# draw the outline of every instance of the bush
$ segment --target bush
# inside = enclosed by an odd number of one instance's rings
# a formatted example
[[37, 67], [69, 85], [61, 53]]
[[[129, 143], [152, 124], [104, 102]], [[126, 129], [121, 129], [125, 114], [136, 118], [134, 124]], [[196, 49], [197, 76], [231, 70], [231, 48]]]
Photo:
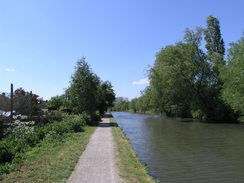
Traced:
[[15, 139], [20, 138], [24, 138], [30, 134], [34, 133], [34, 126], [35, 122], [33, 121], [28, 122], [24, 122], [19, 120], [15, 120], [7, 130], [7, 132], [11, 138]]
[[0, 164], [1, 162], [0, 171], [0, 175], [8, 172], [5, 167], [10, 166], [6, 163], [16, 162], [19, 163], [21, 160], [21, 153], [25, 152], [30, 148], [36, 146], [42, 140], [45, 138], [51, 141], [57, 140], [59, 141], [63, 139], [65, 134], [70, 133], [79, 132], [83, 131], [83, 127], [92, 122], [91, 118], [88, 114], [84, 113], [80, 115], [68, 115], [66, 114], [61, 117], [64, 118], [60, 121], [53, 121], [45, 125], [41, 126], [34, 126], [34, 122], [23, 122], [16, 120], [11, 127], [8, 134], [4, 139], [0, 141]]
[[204, 113], [199, 109], [197, 110], [192, 110], [191, 113], [192, 117], [196, 119], [204, 119]]
[[13, 143], [12, 145], [11, 141], [7, 140], [4, 140], [0, 142], [0, 162], [1, 164], [7, 162], [11, 161], [12, 160], [14, 156], [14, 152], [12, 151], [13, 147]]
[[[101, 119], [101, 117], [99, 111], [97, 111], [91, 115], [92, 116], [88, 118], [87, 123], [88, 125], [93, 126], [97, 126], [99, 122]], [[89, 115], [85, 113], [84, 112], [85, 116], [89, 116]]]

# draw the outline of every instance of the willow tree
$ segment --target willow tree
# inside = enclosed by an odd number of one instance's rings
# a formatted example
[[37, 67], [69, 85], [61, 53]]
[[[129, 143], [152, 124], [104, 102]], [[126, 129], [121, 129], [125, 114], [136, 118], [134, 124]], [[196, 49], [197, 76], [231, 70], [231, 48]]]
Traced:
[[195, 77], [195, 65], [193, 61], [194, 53], [194, 49], [191, 45], [180, 42], [175, 45], [168, 46], [164, 48], [157, 54], [155, 64], [151, 70], [150, 77], [151, 82], [150, 82], [152, 102], [158, 112], [162, 113], [165, 112], [169, 116], [179, 116], [186, 117], [190, 116], [190, 107], [193, 95], [188, 95], [194, 93], [193, 88], [193, 84]]
[[230, 46], [231, 46], [229, 50], [228, 51], [228, 65], [222, 69], [221, 76], [222, 79], [224, 83], [223, 85], [222, 96], [225, 102], [231, 106], [233, 110], [237, 113], [240, 121], [244, 123], [244, 35], [240, 40], [235, 43], [231, 43]]

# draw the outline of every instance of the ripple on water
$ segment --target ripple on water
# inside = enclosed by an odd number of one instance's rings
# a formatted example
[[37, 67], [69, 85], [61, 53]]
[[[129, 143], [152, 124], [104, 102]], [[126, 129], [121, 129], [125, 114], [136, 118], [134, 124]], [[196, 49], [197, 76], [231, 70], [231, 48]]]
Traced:
[[130, 140], [140, 159], [148, 165], [150, 174], [157, 177], [162, 182], [174, 182], [187, 183], [191, 182], [206, 183], [217, 182], [226, 183], [244, 183], [244, 125], [240, 124], [216, 124], [196, 122], [182, 122], [178, 119], [161, 117], [154, 115], [144, 115], [129, 113], [119, 112], [113, 114], [119, 125], [124, 131], [126, 135]]

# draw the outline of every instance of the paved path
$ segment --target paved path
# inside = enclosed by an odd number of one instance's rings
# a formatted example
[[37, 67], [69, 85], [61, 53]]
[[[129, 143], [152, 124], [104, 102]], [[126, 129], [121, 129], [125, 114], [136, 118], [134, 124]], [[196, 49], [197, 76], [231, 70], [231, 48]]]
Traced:
[[94, 133], [91, 138], [76, 167], [74, 171], [70, 177], [67, 182], [70, 183], [119, 183], [120, 181], [117, 170], [115, 162], [114, 151], [114, 143], [112, 137], [112, 133], [111, 128], [109, 124], [109, 118], [103, 118], [99, 126]]

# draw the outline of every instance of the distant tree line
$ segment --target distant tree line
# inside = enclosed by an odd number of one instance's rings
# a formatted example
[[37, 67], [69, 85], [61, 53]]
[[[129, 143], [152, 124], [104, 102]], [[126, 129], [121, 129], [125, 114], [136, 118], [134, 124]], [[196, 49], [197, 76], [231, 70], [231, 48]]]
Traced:
[[116, 97], [115, 101], [114, 102], [114, 106], [112, 108], [113, 111], [127, 111], [131, 108], [129, 108], [129, 103], [130, 103], [128, 98], [120, 97]]
[[48, 102], [47, 106], [49, 108], [61, 110], [75, 114], [80, 114], [85, 113], [89, 114], [92, 118], [96, 118], [97, 114], [99, 116], [104, 114], [104, 112], [108, 110], [108, 108], [112, 107], [113, 103], [115, 99], [115, 94], [112, 87], [111, 83], [108, 81], [103, 81], [94, 73], [92, 71], [90, 67], [86, 62], [85, 58], [83, 58], [79, 60], [78, 59], [74, 74], [71, 77], [70, 86], [66, 89], [64, 94], [59, 96], [52, 97]]
[[[225, 47], [220, 28], [219, 20], [212, 16], [207, 16], [207, 28], [198, 28], [194, 31], [186, 29], [184, 39], [176, 44], [167, 46], [161, 49], [156, 55], [155, 63], [149, 72], [150, 86], [143, 91], [141, 97], [133, 99], [128, 104], [129, 110], [136, 112], [143, 112], [150, 111], [169, 116], [203, 118], [209, 121], [228, 122], [235, 122], [238, 120], [244, 122], [244, 37], [235, 43], [230, 44], [228, 51], [227, 57], [225, 57]], [[202, 48], [205, 42], [205, 49]]]

